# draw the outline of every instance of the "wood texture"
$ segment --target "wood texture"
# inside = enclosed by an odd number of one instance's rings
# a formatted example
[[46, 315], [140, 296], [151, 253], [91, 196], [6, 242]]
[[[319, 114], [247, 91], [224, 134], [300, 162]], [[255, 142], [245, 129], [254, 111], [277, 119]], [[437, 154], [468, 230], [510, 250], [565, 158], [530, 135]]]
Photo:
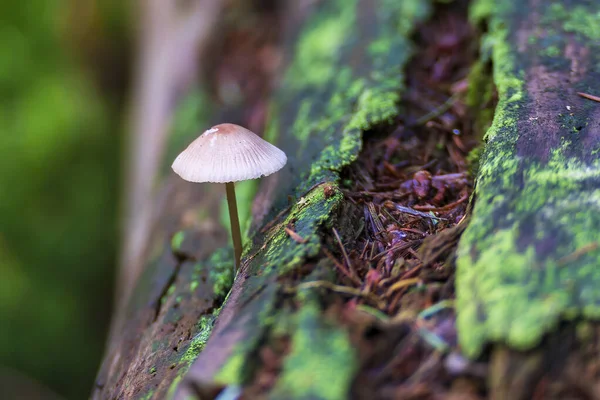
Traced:
[[544, 334], [556, 328], [561, 320], [582, 317], [597, 319], [600, 315], [600, 246], [600, 107], [599, 103], [580, 97], [577, 92], [597, 93], [600, 87], [600, 22], [597, 3], [585, 0], [560, 2], [503, 0], [499, 1], [480, 0], [472, 4], [472, 17], [488, 31], [482, 42], [482, 55], [492, 58], [493, 78], [498, 90], [499, 100], [492, 126], [485, 136], [485, 149], [478, 175], [473, 215], [459, 245], [457, 282], [458, 324], [462, 349], [470, 356], [479, 355], [486, 342], [503, 342], [517, 349], [528, 349], [539, 343]]

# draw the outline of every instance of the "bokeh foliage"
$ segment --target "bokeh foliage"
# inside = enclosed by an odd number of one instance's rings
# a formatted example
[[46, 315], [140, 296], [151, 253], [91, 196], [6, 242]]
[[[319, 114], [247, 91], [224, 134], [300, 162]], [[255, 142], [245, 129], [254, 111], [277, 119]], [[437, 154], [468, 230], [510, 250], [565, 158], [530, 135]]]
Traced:
[[[107, 49], [100, 45], [99, 38], [125, 34], [126, 1], [77, 1], [30, 0], [26, 2], [0, 1], [0, 364], [17, 370], [41, 382], [67, 398], [86, 398], [90, 392], [103, 348], [111, 304], [117, 239], [116, 222], [121, 131], [120, 110], [114, 95], [104, 91], [90, 62], [94, 49]], [[80, 51], [91, 40], [95, 42], [86, 47], [87, 55]]]

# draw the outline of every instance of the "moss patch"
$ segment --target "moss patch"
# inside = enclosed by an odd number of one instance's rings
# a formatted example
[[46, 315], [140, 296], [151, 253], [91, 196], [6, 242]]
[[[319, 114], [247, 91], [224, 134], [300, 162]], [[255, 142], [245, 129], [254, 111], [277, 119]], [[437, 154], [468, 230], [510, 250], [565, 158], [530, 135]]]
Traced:
[[[215, 378], [221, 384], [242, 384], [249, 371], [247, 365], [261, 337], [281, 318], [275, 304], [278, 285], [275, 281], [276, 277], [286, 274], [299, 266], [309, 257], [314, 257], [319, 253], [321, 246], [319, 231], [330, 224], [343, 198], [341, 193], [334, 184], [323, 184], [311, 191], [292, 208], [286, 219], [269, 231], [264, 239], [264, 243], [249, 252], [252, 260], [248, 265], [247, 274], [254, 278], [246, 280], [252, 289], [248, 288], [244, 296], [253, 299], [252, 308], [238, 312], [247, 314], [251, 320], [244, 322], [243, 329], [247, 331], [245, 340], [239, 342], [230, 357]], [[293, 225], [294, 231], [304, 239], [304, 243], [298, 243], [285, 231], [285, 227]], [[255, 292], [261, 292], [260, 297], [255, 297]], [[231, 330], [241, 329], [232, 325]]]
[[468, 78], [469, 86], [465, 102], [475, 117], [475, 125], [476, 133], [479, 137], [483, 137], [484, 133], [489, 129], [493, 120], [494, 110], [492, 103], [494, 92], [494, 86], [493, 79], [491, 75], [491, 64], [487, 55], [483, 53], [481, 59], [473, 65]]
[[564, 32], [573, 32], [582, 35], [588, 39], [600, 41], [600, 11], [596, 5], [591, 6], [591, 3], [572, 6], [566, 6], [560, 3], [554, 2], [549, 7], [549, 11], [545, 14], [544, 23], [552, 23], [556, 21], [561, 22]]
[[[306, 258], [316, 256], [321, 246], [321, 241], [319, 230], [344, 198], [342, 194], [334, 184], [323, 184], [310, 192], [298, 202], [293, 207], [284, 221], [276, 226], [266, 238], [267, 248], [257, 256], [251, 270], [258, 272], [257, 268], [266, 272], [274, 272], [280, 274], [290, 271], [299, 266]], [[284, 229], [291, 225], [296, 234], [303, 238], [304, 243], [297, 243]], [[331, 192], [330, 196], [325, 194], [326, 190]]]
[[310, 87], [314, 88], [326, 85], [332, 80], [337, 73], [335, 66], [339, 53], [347, 38], [350, 34], [355, 23], [356, 16], [354, 10], [356, 6], [356, 0], [342, 0], [334, 0], [330, 2], [335, 4], [331, 8], [336, 10], [336, 14], [329, 14], [323, 13], [312, 21], [311, 29], [306, 29], [301, 36], [297, 46], [295, 60], [287, 74], [303, 78], [287, 80], [293, 89], [304, 89]]
[[[220, 311], [220, 309], [216, 309], [212, 314], [202, 316], [198, 323], [198, 333], [194, 336], [180, 360], [180, 363], [184, 363], [188, 368], [197, 357], [204, 347], [210, 336], [214, 322]], [[182, 371], [183, 374], [185, 371]]]
[[271, 394], [272, 398], [287, 399], [325, 399], [329, 400], [344, 399], [348, 397], [348, 389], [357, 366], [357, 361], [355, 352], [349, 340], [347, 332], [338, 326], [323, 321], [318, 308], [315, 304], [304, 305], [298, 316], [299, 322], [299, 328], [292, 338], [292, 351], [287, 357], [284, 364], [282, 374]]
[[286, 131], [297, 140], [282, 143], [291, 163], [299, 169], [290, 180], [290, 187], [296, 187], [295, 192], [300, 195], [318, 182], [329, 181], [337, 182], [339, 170], [355, 160], [361, 148], [362, 132], [378, 125], [389, 123], [399, 113], [398, 104], [404, 83], [403, 66], [411, 55], [411, 47], [407, 35], [417, 22], [425, 18], [429, 10], [429, 2], [405, 1], [401, 2], [383, 1], [376, 7], [377, 21], [363, 19], [360, 1], [335, 0], [325, 3], [316, 15], [306, 26], [295, 49], [293, 61], [285, 76], [282, 88], [275, 101], [281, 114], [268, 125], [270, 133]]

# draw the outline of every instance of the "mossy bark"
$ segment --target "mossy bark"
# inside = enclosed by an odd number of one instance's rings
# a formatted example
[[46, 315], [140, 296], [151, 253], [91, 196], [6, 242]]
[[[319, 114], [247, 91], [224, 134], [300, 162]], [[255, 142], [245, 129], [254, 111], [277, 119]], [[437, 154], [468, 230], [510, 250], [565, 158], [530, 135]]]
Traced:
[[482, 54], [493, 59], [493, 80], [498, 88], [499, 101], [493, 122], [485, 137], [485, 148], [478, 173], [473, 215], [460, 243], [458, 253], [457, 291], [458, 325], [462, 350], [470, 356], [477, 356], [488, 342], [500, 342], [521, 350], [531, 349], [562, 320], [582, 317], [596, 319], [600, 316], [600, 249], [598, 245], [600, 236], [600, 104], [578, 97], [577, 92], [597, 92], [600, 86], [600, 15], [596, 4], [587, 0], [559, 2], [503, 0], [499, 1], [479, 0], [472, 5], [472, 19], [488, 30], [482, 42]]

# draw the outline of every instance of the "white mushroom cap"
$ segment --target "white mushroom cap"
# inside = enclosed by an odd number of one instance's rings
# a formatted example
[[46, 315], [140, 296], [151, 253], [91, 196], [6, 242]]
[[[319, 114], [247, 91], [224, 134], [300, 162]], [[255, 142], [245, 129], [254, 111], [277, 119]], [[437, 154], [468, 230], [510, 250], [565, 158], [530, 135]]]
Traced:
[[226, 123], [215, 126], [207, 130], [187, 147], [175, 160], [172, 165], [172, 169], [186, 181], [222, 183], [254, 179], [269, 175], [281, 169], [287, 163], [287, 158], [284, 152], [261, 138], [252, 132], [240, 126]]

